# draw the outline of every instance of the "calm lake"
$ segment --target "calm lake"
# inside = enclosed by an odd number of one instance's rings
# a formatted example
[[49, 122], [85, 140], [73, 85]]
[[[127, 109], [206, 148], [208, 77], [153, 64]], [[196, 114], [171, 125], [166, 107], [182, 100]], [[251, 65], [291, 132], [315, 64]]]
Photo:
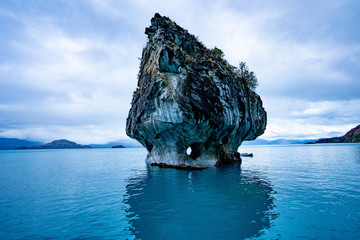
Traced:
[[243, 158], [243, 164], [219, 168], [211, 168], [201, 171], [189, 171], [151, 167], [145, 165], [146, 149], [87, 149], [65, 150], [34, 150], [0, 151], [0, 239], [360, 239], [360, 144], [322, 144], [316, 145], [246, 146], [240, 147], [240, 152], [254, 153], [254, 158]]

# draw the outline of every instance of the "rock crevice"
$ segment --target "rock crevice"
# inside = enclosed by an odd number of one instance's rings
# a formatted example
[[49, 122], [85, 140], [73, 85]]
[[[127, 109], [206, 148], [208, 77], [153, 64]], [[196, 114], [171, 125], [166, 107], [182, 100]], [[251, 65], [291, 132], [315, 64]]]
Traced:
[[[138, 80], [138, 87], [134, 93], [131, 107], [127, 121], [126, 131], [128, 135], [141, 143], [148, 151], [147, 162], [172, 166], [197, 166], [204, 167], [224, 164], [229, 162], [242, 161], [237, 150], [243, 140], [253, 140], [264, 132], [266, 125], [266, 114], [259, 96], [247, 86], [246, 81], [236, 78], [233, 67], [222, 58], [208, 49], [195, 37], [166, 17], [156, 14], [151, 20], [151, 26], [145, 29], [149, 41], [143, 50]], [[189, 147], [192, 149], [190, 155], [186, 152]]]

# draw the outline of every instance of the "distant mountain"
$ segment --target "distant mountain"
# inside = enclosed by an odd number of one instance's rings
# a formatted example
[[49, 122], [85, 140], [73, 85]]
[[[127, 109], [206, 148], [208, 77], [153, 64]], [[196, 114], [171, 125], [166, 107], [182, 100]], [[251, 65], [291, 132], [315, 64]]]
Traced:
[[241, 144], [244, 145], [272, 145], [289, 144], [302, 144], [310, 142], [314, 142], [317, 140], [311, 139], [284, 139], [268, 140], [259, 138], [253, 141], [246, 141]]
[[344, 138], [342, 137], [333, 137], [331, 138], [323, 138], [316, 141], [315, 140], [315, 144], [318, 143], [344, 143]]
[[120, 145], [115, 145], [117, 146], [112, 146], [112, 148], [126, 148], [124, 146]]
[[42, 142], [33, 142], [31, 141], [14, 138], [0, 138], [0, 150], [12, 149], [23, 148], [31, 148], [31, 147], [36, 145], [43, 144]]
[[121, 139], [123, 140], [119, 140], [111, 142], [104, 144], [90, 144], [91, 147], [96, 148], [111, 148], [114, 146], [122, 145], [123, 147], [128, 148], [141, 148], [143, 147], [140, 143], [135, 140], [131, 139]]
[[357, 126], [349, 131], [343, 136], [339, 137], [327, 138], [320, 139], [314, 143], [359, 143], [360, 141], [360, 125]]
[[91, 146], [87, 145], [81, 145], [71, 141], [64, 139], [60, 139], [62, 140], [56, 140], [50, 143], [45, 144], [41, 145], [37, 145], [32, 147], [32, 149], [70, 149], [87, 148], [91, 148]]
[[125, 148], [142, 148], [143, 146], [135, 140], [131, 139], [124, 139], [103, 144], [99, 144], [81, 145], [74, 142], [69, 141], [65, 139], [57, 140], [50, 143], [44, 144], [43, 142], [35, 141], [30, 141], [21, 139], [13, 138], [0, 138], [0, 150], [19, 149], [39, 149], [62, 148], [109, 148], [121, 146]]
[[360, 125], [356, 126], [356, 127], [352, 129], [343, 136], [345, 138], [345, 142], [360, 142]]

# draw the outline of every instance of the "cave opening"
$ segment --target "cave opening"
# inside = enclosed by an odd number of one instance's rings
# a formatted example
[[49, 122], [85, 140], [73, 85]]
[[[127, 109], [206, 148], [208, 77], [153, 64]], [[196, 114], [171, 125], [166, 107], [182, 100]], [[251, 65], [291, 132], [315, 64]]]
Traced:
[[189, 144], [191, 145], [187, 148], [186, 153], [189, 157], [195, 160], [197, 158], [201, 155], [201, 152], [203, 147], [203, 143], [199, 142], [194, 142], [196, 143]]

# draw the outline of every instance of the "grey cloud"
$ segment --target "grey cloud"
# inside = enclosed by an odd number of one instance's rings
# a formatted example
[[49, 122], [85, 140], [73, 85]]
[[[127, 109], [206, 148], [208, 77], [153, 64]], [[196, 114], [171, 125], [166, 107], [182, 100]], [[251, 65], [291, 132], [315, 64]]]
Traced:
[[20, 3], [9, 2], [3, 5], [0, 14], [0, 40], [4, 43], [0, 48], [0, 136], [50, 138], [67, 137], [87, 144], [89, 140], [99, 143], [125, 137], [124, 128], [132, 94], [136, 87], [136, 79], [141, 51], [147, 40], [143, 32], [155, 12], [167, 15], [196, 35], [209, 47], [217, 46], [223, 49], [228, 60], [236, 65], [240, 61], [246, 61], [251, 69], [257, 74], [260, 84], [257, 90], [264, 100], [264, 104], [269, 115], [269, 125], [264, 137], [275, 138], [317, 137], [345, 130], [358, 122], [359, 105], [360, 73], [358, 67], [360, 59], [359, 30], [352, 25], [360, 16], [357, 12], [359, 2], [317, 1], [271, 1], [195, 1], [186, 0], [172, 1], [158, 0], [150, 2], [138, 1], [93, 0], [50, 3], [46, 1]]

